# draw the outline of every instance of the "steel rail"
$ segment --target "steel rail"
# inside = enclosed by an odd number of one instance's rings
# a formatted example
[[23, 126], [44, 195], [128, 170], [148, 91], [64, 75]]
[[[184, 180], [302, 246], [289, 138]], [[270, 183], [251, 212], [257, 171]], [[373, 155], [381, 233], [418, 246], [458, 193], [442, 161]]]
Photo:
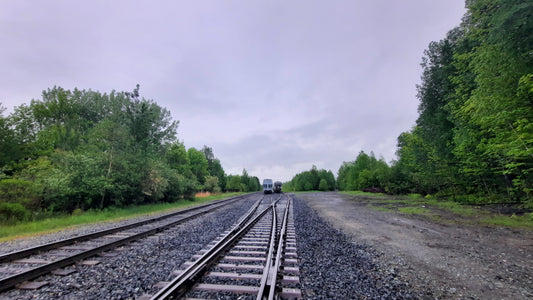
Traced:
[[263, 269], [263, 274], [261, 278], [257, 299], [261, 299], [262, 295], [264, 295], [266, 290], [271, 266], [274, 253], [275, 247], [274, 248], [275, 243], [277, 227], [277, 212], [274, 206], [273, 212], [271, 230], [271, 234], [269, 242], [269, 248], [267, 257], [264, 270]]
[[[250, 211], [251, 214], [247, 215], [228, 233], [218, 242], [214, 245], [202, 255], [186, 269], [163, 288], [150, 298], [153, 300], [162, 299], [175, 299], [184, 295], [189, 289], [219, 257], [222, 253], [232, 246], [235, 242], [247, 232], [265, 215], [274, 208], [281, 197], [260, 212], [259, 214], [252, 218], [252, 216], [255, 211]], [[260, 202], [258, 202], [256, 208], [259, 206]]]
[[289, 211], [291, 202], [291, 198], [289, 196], [285, 210], [285, 214], [284, 214], [282, 226], [279, 236], [278, 246], [276, 258], [274, 267], [271, 274], [270, 280], [270, 290], [268, 296], [268, 300], [273, 300], [276, 295], [276, 285], [278, 274], [280, 270], [282, 259], [283, 249], [285, 245], [289, 215]]
[[[222, 204], [219, 206], [215, 206], [197, 213], [163, 225], [158, 227], [154, 228], [120, 239], [101, 245], [89, 250], [81, 252], [65, 258], [37, 267], [28, 270], [8, 277], [0, 278], [0, 292], [8, 289], [27, 280], [30, 280], [48, 273], [59, 268], [65, 267], [78, 261], [95, 255], [95, 254], [106, 251], [140, 238], [160, 232], [168, 228], [182, 223], [199, 216], [205, 214], [222, 206], [241, 199], [237, 197], [232, 198], [216, 202]], [[201, 208], [206, 208], [214, 205], [205, 205]], [[152, 218], [155, 219], [164, 219], [169, 217], [158, 218]], [[61, 244], [61, 241], [54, 243], [55, 244]], [[187, 209], [187, 213], [191, 211], [191, 209]]]
[[65, 239], [29, 248], [0, 255], [0, 263], [4, 263], [23, 258], [44, 251], [55, 249], [61, 247], [103, 236], [152, 223], [172, 217], [216, 205], [220, 204], [224, 205], [242, 199], [245, 195], [241, 196], [238, 196], [227, 199], [221, 200], [206, 204], [189, 208], [168, 214], [121, 226], [99, 231], [85, 235]]

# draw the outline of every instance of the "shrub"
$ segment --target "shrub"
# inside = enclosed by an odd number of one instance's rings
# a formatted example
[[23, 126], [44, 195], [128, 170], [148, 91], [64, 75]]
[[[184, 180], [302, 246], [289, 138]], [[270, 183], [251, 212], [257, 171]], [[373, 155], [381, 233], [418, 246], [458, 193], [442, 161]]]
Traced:
[[2, 202], [4, 203], [0, 203], [0, 221], [3, 222], [22, 221], [27, 219], [31, 214], [24, 206], [19, 203], [12, 203]]

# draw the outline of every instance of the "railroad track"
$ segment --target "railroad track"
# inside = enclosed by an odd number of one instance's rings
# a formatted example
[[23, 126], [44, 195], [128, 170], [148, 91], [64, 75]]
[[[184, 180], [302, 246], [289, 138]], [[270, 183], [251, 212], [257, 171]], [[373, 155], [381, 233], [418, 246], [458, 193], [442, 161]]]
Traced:
[[193, 261], [183, 264], [185, 269], [176, 272], [177, 276], [171, 281], [165, 284], [154, 296], [146, 295], [142, 299], [179, 299], [184, 297], [191, 298], [226, 299], [301, 299], [296, 254], [296, 243], [292, 211], [292, 198], [284, 194], [277, 196], [266, 196], [260, 201], [230, 230], [226, 232], [198, 254], [193, 257]]
[[[144, 237], [158, 233], [164, 230], [205, 214], [212, 211], [245, 198], [247, 196], [238, 196], [228, 199], [222, 200], [191, 208], [109, 229], [58, 241], [22, 250], [0, 255], [0, 292], [11, 288], [26, 281], [31, 280], [48, 273], [54, 272], [58, 275], [67, 275], [74, 270], [60, 269], [96, 255]], [[37, 287], [40, 283], [34, 283]]]

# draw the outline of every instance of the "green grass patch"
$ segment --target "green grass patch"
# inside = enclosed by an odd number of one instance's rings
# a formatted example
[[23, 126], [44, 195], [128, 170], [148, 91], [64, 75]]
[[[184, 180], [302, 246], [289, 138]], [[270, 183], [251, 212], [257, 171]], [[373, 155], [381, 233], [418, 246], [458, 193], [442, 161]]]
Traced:
[[395, 210], [388, 206], [381, 206], [367, 205], [368, 208], [375, 210], [386, 212], [395, 212]]
[[193, 201], [186, 200], [182, 200], [172, 203], [153, 204], [120, 208], [109, 208], [102, 210], [92, 210], [69, 215], [62, 215], [41, 220], [35, 221], [23, 222], [11, 225], [4, 225], [0, 226], [0, 242], [22, 237], [25, 237], [57, 231], [77, 226], [101, 222], [113, 221], [145, 215], [177, 210], [199, 205], [221, 199], [236, 196], [244, 193], [226, 193], [228, 194], [212, 195], [207, 197], [197, 198]]
[[430, 210], [424, 207], [417, 206], [415, 207], [410, 206], [406, 207], [399, 207], [398, 210], [399, 212], [409, 214], [419, 214], [428, 215], [430, 212]]
[[451, 201], [448, 201], [438, 200], [434, 198], [428, 198], [426, 202], [428, 205], [432, 205], [440, 209], [446, 210], [456, 214], [459, 215], [467, 217], [474, 216], [480, 213], [475, 207], [470, 206]]
[[481, 206], [481, 207], [466, 201], [455, 202], [450, 199], [438, 198], [432, 195], [422, 196], [419, 194], [411, 194], [404, 196], [391, 196], [383, 194], [366, 193], [359, 191], [344, 191], [340, 193], [356, 196], [355, 200], [365, 204], [369, 208], [375, 210], [389, 212], [398, 212], [411, 215], [423, 215], [437, 222], [449, 224], [464, 225], [474, 225], [495, 226], [533, 230], [533, 213], [528, 213], [521, 215], [502, 215]]
[[387, 204], [393, 204], [405, 206], [414, 206], [426, 204], [422, 201], [413, 201], [406, 199], [384, 199], [379, 198], [381, 199], [372, 200], [372, 203]]
[[530, 213], [519, 216], [517, 215], [506, 216], [502, 215], [498, 215], [488, 216], [481, 218], [480, 223], [491, 226], [501, 226], [505, 227], [526, 229], [533, 230], [533, 213]]
[[339, 193], [355, 196], [363, 196], [373, 198], [380, 198], [380, 199], [388, 195], [381, 193], [374, 193], [359, 191], [340, 191]]

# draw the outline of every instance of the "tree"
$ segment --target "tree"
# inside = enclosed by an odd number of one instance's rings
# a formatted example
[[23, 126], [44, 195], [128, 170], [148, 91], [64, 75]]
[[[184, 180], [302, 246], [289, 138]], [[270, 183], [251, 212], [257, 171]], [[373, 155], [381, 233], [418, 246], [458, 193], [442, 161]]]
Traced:
[[11, 128], [9, 120], [2, 115], [5, 109], [0, 102], [0, 168], [10, 163], [18, 160], [23, 157], [22, 149], [22, 145], [17, 138], [16, 133]]
[[[528, 87], [533, 69], [533, 57], [529, 54], [533, 48], [533, 40], [530, 36], [532, 25], [526, 21], [533, 11], [530, 1], [518, 0], [469, 0], [466, 4], [468, 10], [460, 26], [450, 31], [444, 40], [430, 43], [423, 59], [422, 83], [418, 86], [419, 114], [416, 125], [411, 132], [402, 134], [399, 138], [398, 160], [394, 163], [389, 183], [389, 191], [415, 191], [425, 193], [437, 193], [442, 196], [451, 195], [455, 200], [458, 194], [474, 194], [484, 201], [499, 201], [504, 195], [515, 200], [528, 199], [532, 188], [533, 154], [533, 129], [531, 125], [533, 116], [533, 107]], [[348, 177], [349, 166], [344, 166], [343, 176]]]
[[[531, 52], [533, 40], [527, 32], [531, 29], [531, 24], [524, 22], [533, 11], [533, 6], [527, 1], [514, 0], [496, 1], [478, 1], [469, 2], [469, 17], [464, 25], [466, 34], [464, 39], [474, 46], [462, 51], [466, 54], [458, 57], [458, 66], [468, 69], [472, 89], [459, 90], [460, 94], [452, 107], [455, 120], [462, 126], [453, 139], [457, 146], [454, 151], [464, 164], [462, 172], [473, 179], [469, 182], [478, 182], [487, 195], [497, 198], [503, 190], [514, 198], [528, 197], [532, 182], [530, 174], [533, 163], [531, 154], [528, 150], [533, 145], [532, 132], [526, 124], [530, 124], [533, 117], [533, 108], [528, 97], [520, 92], [523, 84], [527, 82], [527, 78], [533, 71], [533, 57], [523, 54]], [[463, 72], [454, 78], [457, 83], [467, 82]]]
[[[292, 180], [284, 184], [284, 189], [287, 191], [300, 191], [323, 190], [334, 190], [336, 186], [334, 175], [331, 171], [327, 171], [323, 169], [318, 170], [314, 164], [309, 171], [305, 171], [297, 174], [292, 178]], [[321, 188], [321, 181], [325, 181], [322, 184]]]
[[[170, 202], [185, 198], [193, 200], [196, 190], [203, 188], [216, 192], [226, 187], [226, 176], [219, 160], [214, 157], [212, 149], [206, 146], [201, 152], [193, 148], [186, 150], [185, 145], [176, 140], [177, 121], [171, 119], [169, 111], [153, 101], [141, 98], [138, 84], [132, 92], [113, 92], [106, 94], [89, 90], [67, 90], [57, 86], [43, 91], [42, 98], [32, 100], [30, 105], [17, 106], [13, 113], [6, 117], [2, 115], [4, 109], [0, 104], [0, 215], [10, 214], [20, 219], [32, 216], [26, 212], [40, 210], [70, 212], [76, 209], [91, 209], [161, 202]], [[258, 178], [249, 176], [243, 188], [239, 176], [234, 178], [235, 190], [257, 190]]]
[[191, 170], [193, 175], [194, 175], [200, 184], [204, 184], [207, 176], [209, 175], [207, 168], [208, 168], [208, 163], [206, 158], [203, 152], [199, 151], [194, 148], [189, 148], [187, 152]]
[[227, 185], [226, 187], [227, 191], [231, 191], [235, 192], [242, 191], [241, 182], [241, 177], [238, 175], [228, 175], [227, 181]]
[[168, 110], [161, 107], [152, 101], [143, 98], [139, 98], [139, 84], [132, 93], [124, 93], [129, 99], [126, 108], [126, 112], [128, 124], [130, 128], [131, 133], [140, 149], [146, 152], [157, 152], [162, 151], [164, 145], [175, 140], [176, 133], [176, 129], [178, 125], [178, 121], [172, 121], [170, 113]]
[[249, 178], [249, 185], [250, 191], [260, 191], [262, 188], [262, 186], [260, 182], [258, 177], [257, 176], [253, 176]]
[[321, 191], [325, 191], [329, 190], [328, 184], [326, 180], [325, 179], [321, 179], [319, 184], [319, 188], [317, 188]]
[[218, 177], [212, 176], [207, 176], [206, 181], [204, 184], [204, 190], [210, 192], [215, 193], [219, 193], [221, 190], [218, 184]]
[[171, 144], [169, 148], [165, 154], [167, 163], [170, 168], [177, 170], [178, 173], [187, 177], [192, 177], [193, 175], [191, 168], [191, 165], [188, 153], [186, 149], [184, 144], [179, 142], [174, 142], [176, 143]]
[[222, 167], [220, 162], [218, 159], [214, 159], [212, 163], [208, 166], [208, 171], [212, 176], [216, 176], [218, 179], [218, 184], [222, 191], [226, 189], [226, 175], [223, 168]]
[[241, 186], [242, 184], [241, 190], [245, 192], [249, 192], [250, 191], [249, 186], [249, 179], [248, 172], [245, 170], [247, 169], [243, 169], [241, 177]]
[[204, 145], [204, 147], [202, 150], [206, 158], [208, 163], [208, 168], [207, 166], [208, 171], [211, 176], [216, 176], [218, 179], [218, 183], [219, 187], [223, 190], [225, 190], [226, 184], [226, 175], [222, 167], [220, 162], [215, 156], [211, 147]]

